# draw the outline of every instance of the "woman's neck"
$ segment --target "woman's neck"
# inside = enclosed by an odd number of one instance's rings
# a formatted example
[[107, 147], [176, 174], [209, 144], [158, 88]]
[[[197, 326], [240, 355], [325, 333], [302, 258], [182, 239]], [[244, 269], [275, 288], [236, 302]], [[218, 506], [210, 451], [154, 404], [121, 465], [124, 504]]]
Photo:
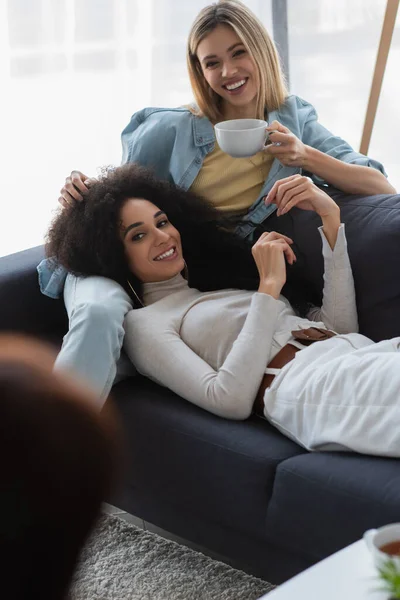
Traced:
[[165, 297], [188, 288], [188, 281], [182, 277], [181, 273], [180, 273], [167, 280], [156, 282], [143, 283], [143, 304], [146, 306], [164, 298]]

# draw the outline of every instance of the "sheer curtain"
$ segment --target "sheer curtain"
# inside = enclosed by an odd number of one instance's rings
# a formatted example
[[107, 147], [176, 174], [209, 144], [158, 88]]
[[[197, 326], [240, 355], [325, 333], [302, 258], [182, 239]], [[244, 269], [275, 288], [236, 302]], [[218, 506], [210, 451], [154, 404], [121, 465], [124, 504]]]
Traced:
[[[134, 111], [149, 105], [176, 106], [192, 100], [185, 66], [185, 42], [190, 25], [199, 10], [210, 2], [205, 0], [24, 0], [0, 0], [0, 76], [2, 83], [1, 137], [2, 157], [2, 192], [0, 208], [0, 256], [41, 243], [53, 212], [58, 206], [57, 199], [65, 178], [72, 169], [78, 169], [89, 175], [95, 175], [99, 166], [107, 164], [119, 164], [121, 159], [120, 133]], [[260, 0], [246, 3], [268, 24], [269, 1]]]
[[[199, 10], [210, 2], [201, 0], [0, 0], [0, 18], [1, 144], [0, 256], [42, 243], [65, 178], [73, 168], [78, 169], [89, 175], [96, 175], [97, 168], [106, 164], [119, 164], [121, 159], [120, 132], [136, 110], [149, 105], [177, 106], [191, 100], [185, 62], [185, 42], [190, 25]], [[358, 147], [385, 3], [381, 0], [333, 3], [329, 0], [289, 0], [290, 71], [292, 91], [315, 103], [324, 124]], [[385, 92], [385, 110], [378, 114], [380, 136], [387, 130], [387, 137], [373, 148], [375, 157], [394, 163], [389, 173], [394, 184], [397, 159], [392, 151], [394, 129], [400, 132], [399, 113], [394, 107], [393, 93]], [[272, 32], [271, 0], [247, 0], [247, 4]], [[398, 55], [392, 51], [390, 81], [385, 81], [385, 90], [398, 89]], [[400, 189], [400, 167], [397, 171], [397, 184]], [[398, 37], [394, 48], [399, 51]]]
[[[386, 0], [301, 0], [288, 0], [291, 91], [310, 101], [317, 109], [320, 120], [325, 126], [348, 141], [355, 149], [359, 149], [386, 5]], [[400, 112], [398, 108], [400, 93], [400, 15], [399, 11], [382, 89], [375, 125], [368, 155], [383, 162], [392, 184], [400, 193], [400, 156], [397, 139], [400, 134]]]

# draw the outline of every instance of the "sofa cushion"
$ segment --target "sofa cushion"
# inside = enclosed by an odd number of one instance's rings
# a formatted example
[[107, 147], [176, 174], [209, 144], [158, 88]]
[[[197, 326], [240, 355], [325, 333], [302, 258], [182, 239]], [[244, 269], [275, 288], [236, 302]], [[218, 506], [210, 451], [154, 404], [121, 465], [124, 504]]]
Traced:
[[127, 485], [154, 497], [167, 498], [169, 503], [175, 506], [178, 513], [180, 508], [198, 518], [205, 517], [221, 525], [242, 531], [247, 535], [265, 536], [263, 525], [265, 520], [267, 504], [271, 495], [277, 466], [284, 460], [303, 452], [296, 444], [284, 437], [264, 420], [255, 417], [243, 422], [230, 421], [215, 416], [181, 399], [173, 393], [140, 376], [115, 385], [113, 389], [113, 398], [120, 414], [126, 437], [131, 465], [127, 472]]
[[316, 560], [320, 559], [359, 539], [366, 530], [400, 520], [400, 460], [345, 453], [312, 453], [291, 458], [281, 463], [277, 469], [273, 495], [268, 507], [267, 518], [267, 535], [269, 540], [292, 551], [303, 553]]
[[[342, 220], [345, 224], [349, 253], [355, 281], [360, 332], [376, 341], [393, 337], [400, 336], [400, 195], [379, 195], [364, 197], [357, 195], [347, 195], [335, 190], [328, 191], [341, 207]], [[321, 224], [320, 219], [315, 213], [294, 209], [285, 215], [269, 217], [264, 225], [270, 230], [281, 231], [293, 238], [298, 261], [292, 270], [294, 276], [303, 284], [308, 285], [311, 297], [315, 291], [315, 301], [321, 300], [323, 265], [321, 250], [321, 240], [317, 228]]]

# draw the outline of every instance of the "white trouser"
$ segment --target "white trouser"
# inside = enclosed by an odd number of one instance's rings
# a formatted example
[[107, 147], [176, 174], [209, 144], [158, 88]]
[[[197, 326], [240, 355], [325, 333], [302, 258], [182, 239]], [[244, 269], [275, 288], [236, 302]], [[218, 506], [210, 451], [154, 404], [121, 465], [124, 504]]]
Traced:
[[376, 343], [358, 333], [338, 336], [322, 342], [317, 342], [297, 353], [295, 358], [279, 372], [264, 396], [264, 416], [283, 433], [308, 450], [347, 450], [374, 455], [400, 457], [400, 337]]
[[[64, 300], [69, 318], [69, 330], [64, 338], [62, 347], [55, 364], [55, 368], [74, 373], [85, 379], [99, 396], [99, 408], [104, 403], [114, 382], [117, 371], [117, 362], [120, 357], [124, 334], [123, 323], [125, 315], [133, 307], [130, 298], [120, 285], [109, 279], [102, 277], [78, 277], [68, 274], [64, 290]], [[123, 365], [122, 356], [118, 368], [118, 375], [126, 376], [135, 372], [127, 358]]]

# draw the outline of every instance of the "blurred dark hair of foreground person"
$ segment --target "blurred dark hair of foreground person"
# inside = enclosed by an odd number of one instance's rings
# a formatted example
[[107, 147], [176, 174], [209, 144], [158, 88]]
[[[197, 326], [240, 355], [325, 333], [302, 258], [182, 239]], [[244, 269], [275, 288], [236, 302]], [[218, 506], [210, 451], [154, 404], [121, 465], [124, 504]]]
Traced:
[[115, 483], [115, 470], [120, 455], [119, 434], [115, 418], [109, 408], [98, 414], [95, 397], [83, 385], [52, 371], [54, 355], [46, 346], [30, 339], [18, 336], [0, 335], [0, 597], [9, 600], [35, 599], [46, 600], [61, 600], [67, 597], [70, 581], [81, 549], [100, 513], [102, 501], [107, 498]]

